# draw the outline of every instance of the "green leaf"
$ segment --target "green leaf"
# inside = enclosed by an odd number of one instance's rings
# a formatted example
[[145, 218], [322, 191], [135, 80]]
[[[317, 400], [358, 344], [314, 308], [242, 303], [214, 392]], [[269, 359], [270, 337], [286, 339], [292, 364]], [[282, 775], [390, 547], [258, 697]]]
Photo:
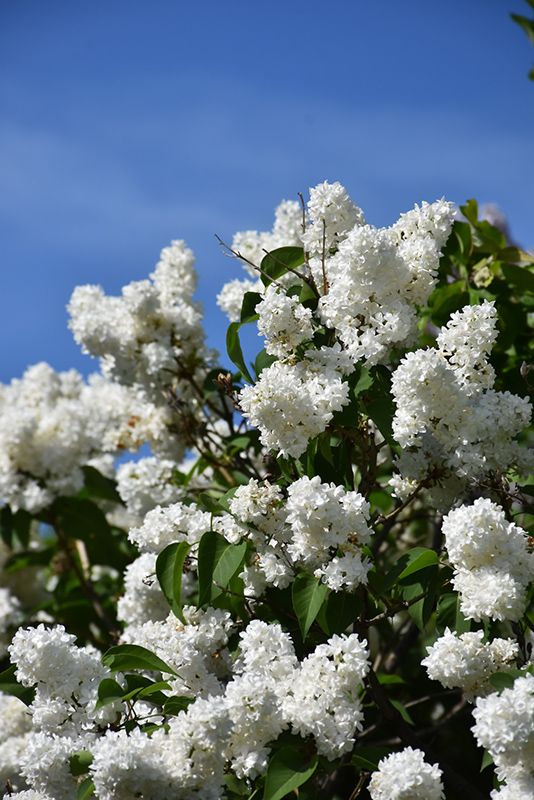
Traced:
[[523, 671], [515, 669], [512, 669], [506, 672], [498, 672], [491, 675], [489, 679], [492, 686], [496, 689], [500, 691], [507, 689], [513, 688], [516, 678], [527, 674]]
[[364, 770], [374, 771], [377, 769], [379, 761], [384, 758], [392, 752], [391, 748], [377, 746], [379, 747], [358, 747], [358, 749], [354, 751], [351, 757], [351, 763], [359, 769]]
[[116, 502], [121, 504], [122, 500], [117, 490], [115, 481], [102, 475], [98, 470], [91, 466], [83, 466], [82, 470], [84, 474], [84, 490], [91, 496]]
[[98, 709], [119, 700], [121, 700], [124, 693], [123, 687], [113, 679], [105, 678], [100, 683], [98, 689], [98, 699], [95, 708]]
[[253, 322], [258, 319], [258, 315], [255, 310], [255, 309], [258, 304], [262, 300], [262, 296], [256, 292], [245, 292], [242, 303], [240, 315], [240, 320], [241, 324]]
[[162, 710], [164, 715], [171, 716], [176, 716], [182, 711], [186, 711], [189, 705], [194, 702], [193, 698], [178, 696], [171, 696], [165, 702]]
[[261, 263], [261, 267], [262, 273], [260, 277], [266, 287], [274, 280], [291, 270], [296, 269], [304, 264], [305, 258], [304, 249], [297, 247], [280, 247], [266, 254]]
[[247, 548], [246, 541], [235, 545], [229, 544], [224, 537], [212, 531], [208, 531], [199, 542], [198, 559], [199, 605], [204, 605], [219, 596], [242, 564]]
[[532, 44], [534, 44], [534, 20], [532, 20], [519, 14], [511, 13], [510, 15], [513, 20], [521, 27], [526, 34]]
[[254, 370], [256, 375], [258, 379], [262, 371], [272, 365], [277, 359], [275, 356], [268, 354], [265, 349], [262, 349], [256, 357], [254, 364]]
[[15, 676], [16, 670], [16, 666], [11, 664], [7, 669], [0, 673], [0, 692], [17, 697], [28, 706], [32, 704], [35, 694], [35, 689], [25, 687], [17, 681]]
[[93, 761], [93, 756], [91, 752], [87, 750], [81, 750], [72, 754], [69, 758], [69, 769], [71, 774], [75, 777], [88, 773], [89, 767]]
[[460, 211], [464, 216], [472, 225], [476, 225], [478, 218], [478, 204], [476, 199], [468, 199], [464, 205], [460, 206]]
[[438, 557], [435, 551], [431, 549], [418, 547], [410, 550], [401, 558], [406, 561], [406, 566], [398, 576], [398, 580], [400, 581], [430, 566], [438, 565]]
[[404, 720], [404, 721], [413, 726], [415, 724], [411, 716], [406, 708], [403, 703], [397, 700], [389, 698], [389, 701], [399, 713]]
[[494, 763], [492, 758], [489, 752], [485, 750], [483, 756], [481, 763], [480, 772], [482, 772], [489, 767]]
[[317, 620], [324, 632], [330, 635], [344, 633], [348, 626], [352, 624], [356, 619], [360, 610], [358, 599], [354, 593], [339, 591], [331, 591], [328, 595], [318, 615]]
[[176, 675], [176, 673], [172, 668], [156, 655], [146, 648], [137, 645], [129, 644], [113, 646], [102, 655], [102, 663], [112, 671], [137, 670], [146, 670], [157, 671]]
[[297, 617], [303, 641], [305, 639], [311, 626], [315, 620], [324, 601], [328, 593], [328, 587], [317, 578], [307, 573], [301, 572], [295, 579], [292, 586], [292, 598], [293, 608]]
[[395, 446], [396, 443], [393, 437], [392, 426], [392, 422], [395, 412], [395, 405], [391, 393], [391, 375], [388, 369], [383, 366], [379, 366], [372, 369], [373, 381], [372, 389], [363, 394], [364, 400], [364, 408], [366, 413], [375, 423], [382, 435], [391, 446]]
[[179, 619], [185, 624], [185, 620], [183, 616], [181, 597], [181, 588], [184, 563], [191, 546], [186, 542], [181, 542], [168, 545], [158, 556], [156, 560], [156, 574], [163, 593], [173, 613]]
[[226, 338], [226, 344], [228, 355], [234, 364], [237, 366], [245, 380], [252, 384], [254, 382], [250, 374], [246, 364], [244, 358], [239, 337], [239, 330], [242, 323], [233, 322], [228, 326]]
[[318, 763], [317, 756], [312, 757], [311, 762], [306, 763], [302, 749], [292, 746], [288, 746], [277, 751], [270, 759], [266, 775], [263, 800], [281, 800], [307, 781], [315, 772]]
[[93, 782], [90, 778], [86, 778], [79, 786], [77, 791], [76, 800], [87, 800], [94, 795], [95, 791], [95, 787]]
[[528, 293], [534, 293], [534, 271], [526, 267], [522, 267], [515, 264], [503, 263], [502, 266], [502, 272], [507, 282]]

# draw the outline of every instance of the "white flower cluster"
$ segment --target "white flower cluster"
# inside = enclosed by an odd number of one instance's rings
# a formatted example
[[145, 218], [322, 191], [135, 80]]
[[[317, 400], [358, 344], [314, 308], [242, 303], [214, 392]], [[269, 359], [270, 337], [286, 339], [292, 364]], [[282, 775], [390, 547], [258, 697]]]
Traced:
[[312, 314], [311, 310], [302, 306], [296, 298], [288, 296], [272, 283], [267, 289], [262, 301], [256, 306], [256, 312], [259, 316], [258, 325], [258, 333], [266, 338], [266, 352], [282, 359], [294, 352], [299, 345], [312, 338], [313, 334]]
[[504, 510], [488, 499], [479, 498], [471, 505], [464, 505], [449, 512], [444, 519], [442, 528], [449, 558], [455, 569], [453, 581], [454, 587], [460, 594], [461, 610], [466, 617], [476, 619], [518, 620], [525, 611], [527, 586], [534, 578], [534, 553], [530, 551], [526, 531], [507, 521]]
[[446, 688], [461, 687], [467, 699], [472, 701], [474, 697], [487, 694], [493, 690], [489, 682], [491, 675], [514, 665], [519, 652], [518, 644], [510, 639], [496, 638], [487, 643], [483, 642], [484, 635], [482, 631], [466, 632], [459, 636], [447, 628], [444, 633], [432, 646], [427, 648], [428, 655], [421, 663], [426, 669], [430, 678], [438, 681]]
[[156, 554], [148, 552], [143, 554], [127, 566], [124, 575], [124, 593], [119, 599], [117, 605], [117, 617], [127, 625], [139, 625], [149, 621], [162, 621], [168, 616], [168, 603], [163, 594], [156, 578]]
[[218, 800], [221, 796], [224, 774], [229, 766], [237, 776], [252, 779], [266, 771], [271, 744], [286, 728], [304, 737], [313, 736], [319, 753], [332, 760], [351, 749], [363, 717], [361, 702], [362, 684], [369, 667], [367, 644], [354, 635], [333, 636], [299, 663], [290, 638], [279, 626], [254, 619], [240, 635], [238, 654], [232, 659], [227, 646], [233, 625], [229, 612], [213, 609], [206, 611], [185, 607], [185, 626], [171, 615], [165, 621], [127, 627], [133, 641], [154, 651], [178, 673], [167, 680], [173, 693], [193, 699], [189, 707], [148, 735], [138, 728], [128, 733], [104, 725], [118, 713], [114, 703], [95, 711], [98, 683], [108, 675], [96, 652], [87, 647], [75, 648], [73, 638], [61, 626], [18, 631], [11, 648], [11, 656], [17, 667], [17, 677], [26, 686], [37, 684], [35, 700], [30, 707], [32, 727], [20, 701], [0, 701], [7, 722], [10, 745], [0, 761], [15, 788], [56, 800], [67, 800], [76, 794], [76, 781], [69, 771], [69, 759], [78, 750], [88, 750], [93, 756], [90, 772], [99, 800], [126, 798], [142, 793], [146, 800], [206, 799]]
[[244, 387], [239, 394], [240, 406], [249, 423], [259, 429], [262, 443], [266, 448], [277, 451], [282, 455], [298, 457], [306, 450], [309, 440], [323, 432], [332, 419], [334, 412], [339, 411], [348, 401], [348, 385], [344, 382], [338, 370], [327, 364], [323, 366], [314, 359], [306, 359], [295, 364], [278, 361], [262, 371], [256, 384]]
[[392, 376], [392, 392], [396, 406], [392, 432], [402, 448], [406, 448], [397, 462], [400, 475], [393, 478], [392, 483], [399, 497], [405, 497], [436, 468], [451, 476], [450, 495], [459, 496], [463, 484], [479, 478], [491, 471], [504, 471], [513, 466], [524, 468], [527, 464], [525, 452], [514, 439], [529, 422], [532, 407], [527, 399], [492, 389], [494, 373], [486, 358], [496, 336], [496, 311], [492, 303], [485, 301], [480, 305], [466, 308], [454, 315], [437, 338], [438, 347], [415, 351], [404, 357]]
[[[499, 778], [506, 781], [506, 786], [498, 793], [494, 793], [491, 797], [519, 800], [532, 797], [532, 791], [534, 787], [534, 675], [528, 674], [515, 680], [513, 687], [477, 700], [473, 715], [476, 723], [472, 729], [479, 745], [489, 752], [495, 764]], [[511, 793], [514, 788], [517, 794]]]
[[366, 582], [370, 563], [362, 553], [362, 546], [369, 542], [372, 533], [367, 523], [370, 511], [369, 505], [358, 492], [345, 490], [338, 485], [322, 483], [319, 477], [304, 477], [288, 486], [286, 501], [277, 485], [261, 484], [253, 479], [246, 485], [239, 487], [230, 502], [230, 513], [214, 519], [214, 527], [233, 543], [245, 538], [253, 542], [256, 552], [252, 562], [241, 575], [247, 587], [247, 595], [260, 596], [268, 584], [281, 588], [289, 585], [299, 565], [310, 570], [334, 591], [344, 588], [351, 590]]
[[174, 542], [186, 541], [193, 546], [197, 544], [204, 533], [211, 529], [211, 514], [200, 510], [193, 502], [189, 505], [181, 502], [177, 502], [165, 507], [157, 506], [146, 514], [140, 527], [131, 529], [128, 535], [131, 542], [137, 546], [142, 553], [148, 552], [158, 554], [168, 545]]
[[35, 697], [28, 709], [31, 715], [32, 728], [24, 737], [24, 745], [18, 766], [21, 776], [31, 788], [55, 800], [69, 800], [75, 793], [77, 784], [69, 769], [69, 758], [77, 751], [88, 748], [94, 739], [94, 731], [97, 726], [109, 723], [117, 715], [114, 703], [97, 710], [98, 688], [101, 679], [111, 676], [100, 660], [100, 654], [91, 647], [75, 647], [75, 637], [67, 633], [62, 625], [47, 629], [43, 624], [31, 629], [19, 629], [15, 635], [9, 650], [12, 662], [16, 665], [16, 676], [19, 682], [28, 687], [35, 686]]
[[168, 410], [154, 405], [138, 390], [112, 383], [98, 375], [92, 376], [87, 384], [75, 370], [57, 374], [49, 365], [42, 363], [29, 368], [22, 377], [8, 385], [0, 385], [0, 497], [9, 503], [13, 510], [21, 508], [35, 513], [48, 505], [58, 496], [76, 493], [83, 486], [84, 478], [81, 466], [92, 465], [106, 472], [109, 468], [109, 457], [124, 449], [136, 450], [147, 440], [156, 452], [169, 450], [178, 456], [182, 449], [169, 441], [168, 424], [171, 418]]
[[31, 728], [31, 717], [24, 703], [17, 698], [0, 693], [0, 716], [2, 720], [2, 725], [0, 733], [0, 786], [5, 786], [9, 782], [15, 791], [24, 788], [26, 784], [20, 772], [22, 759], [27, 743], [27, 735]]
[[[174, 241], [171, 246], [164, 249], [154, 271], [147, 280], [130, 283], [124, 287], [120, 297], [106, 296], [100, 286], [79, 286], [74, 291], [69, 305], [70, 325], [76, 339], [84, 351], [100, 358], [103, 372], [120, 383], [128, 385], [136, 384], [144, 388], [148, 395], [159, 400], [161, 390], [178, 382], [182, 368], [193, 369], [200, 361], [209, 366], [210, 354], [205, 348], [201, 311], [192, 298], [196, 285], [193, 254], [182, 241]], [[195, 397], [189, 385], [179, 382], [180, 396], [184, 393], [193, 401]]]
[[369, 653], [365, 643], [353, 634], [340, 636], [335, 635], [326, 643], [317, 647], [313, 653], [306, 657], [293, 677], [283, 701], [284, 712], [290, 720], [294, 731], [305, 737], [310, 734], [314, 736], [318, 752], [331, 760], [352, 749], [356, 731], [362, 728], [363, 713], [359, 697], [364, 679], [369, 669]]
[[430, 764], [424, 761], [424, 753], [420, 750], [408, 747], [400, 752], [393, 753], [380, 761], [378, 765], [378, 770], [373, 773], [368, 789], [372, 800], [444, 800], [443, 784], [441, 780], [442, 770], [435, 764]]
[[176, 469], [176, 463], [169, 459], [159, 459], [152, 456], [138, 460], [121, 464], [117, 470], [116, 476], [118, 493], [129, 511], [134, 517], [141, 519], [157, 505], [166, 506], [178, 501], [183, 497], [183, 489], [172, 483], [173, 473]]

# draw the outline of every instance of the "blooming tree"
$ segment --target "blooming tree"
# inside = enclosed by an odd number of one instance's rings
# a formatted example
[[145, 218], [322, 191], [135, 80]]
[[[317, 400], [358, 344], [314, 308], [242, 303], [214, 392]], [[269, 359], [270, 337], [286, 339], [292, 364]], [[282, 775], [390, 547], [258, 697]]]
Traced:
[[[302, 798], [396, 800], [534, 798], [534, 672], [532, 668], [534, 555], [528, 533], [529, 467], [529, 325], [534, 279], [530, 255], [508, 244], [503, 233], [479, 217], [474, 200], [459, 209], [444, 200], [417, 206], [386, 228], [373, 227], [338, 182], [311, 188], [309, 201], [281, 203], [271, 232], [240, 232], [225, 250], [243, 262], [248, 275], [224, 285], [217, 300], [230, 319], [226, 346], [234, 371], [221, 367], [218, 354], [206, 346], [195, 288], [194, 256], [181, 240], [166, 247], [149, 278], [125, 286], [120, 297], [108, 297], [99, 286], [76, 287], [69, 305], [71, 331], [84, 352], [98, 359], [99, 370], [86, 381], [74, 371], [59, 373], [40, 363], [0, 390], [1, 603], [0, 638], [4, 671], [0, 676], [0, 778], [7, 797], [23, 800], [217, 800]], [[240, 344], [240, 328], [257, 324], [260, 352], [251, 359]], [[143, 445], [150, 455], [126, 460]]]

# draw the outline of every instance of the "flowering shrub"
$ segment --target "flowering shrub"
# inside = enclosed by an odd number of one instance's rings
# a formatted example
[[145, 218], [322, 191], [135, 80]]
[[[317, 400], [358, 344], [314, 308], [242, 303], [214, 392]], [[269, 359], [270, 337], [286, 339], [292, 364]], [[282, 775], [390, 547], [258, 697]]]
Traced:
[[[309, 203], [281, 203], [271, 233], [240, 232], [227, 250], [243, 262], [249, 275], [222, 288], [218, 302], [230, 319], [226, 348], [236, 371], [225, 370], [205, 343], [201, 310], [195, 301], [194, 257], [181, 240], [166, 248], [149, 279], [126, 285], [120, 297], [109, 297], [97, 286], [76, 287], [69, 305], [73, 335], [84, 351], [99, 359], [99, 371], [86, 381], [75, 372], [59, 373], [40, 363], [0, 390], [1, 587], [0, 776], [7, 797], [23, 800], [217, 800], [303, 798], [397, 800], [453, 798], [534, 798], [534, 672], [532, 668], [534, 555], [528, 535], [530, 484], [527, 429], [530, 419], [528, 354], [534, 272], [528, 254], [507, 244], [504, 234], [479, 217], [474, 200], [459, 210], [444, 200], [416, 207], [386, 229], [372, 227], [341, 185], [324, 183], [310, 190]], [[254, 360], [241, 350], [240, 327], [256, 323], [263, 341]], [[124, 459], [143, 445], [151, 450], [148, 457]]]

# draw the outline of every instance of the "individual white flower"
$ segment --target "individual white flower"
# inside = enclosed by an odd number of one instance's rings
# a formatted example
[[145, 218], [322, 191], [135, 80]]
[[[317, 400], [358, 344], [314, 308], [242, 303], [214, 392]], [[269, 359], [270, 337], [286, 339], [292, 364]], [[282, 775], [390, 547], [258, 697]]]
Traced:
[[372, 800], [443, 800], [445, 796], [441, 779], [442, 771], [436, 764], [429, 764], [424, 759], [424, 754], [421, 750], [408, 747], [400, 752], [392, 754], [381, 760], [378, 765], [378, 770], [373, 773], [368, 787]]

